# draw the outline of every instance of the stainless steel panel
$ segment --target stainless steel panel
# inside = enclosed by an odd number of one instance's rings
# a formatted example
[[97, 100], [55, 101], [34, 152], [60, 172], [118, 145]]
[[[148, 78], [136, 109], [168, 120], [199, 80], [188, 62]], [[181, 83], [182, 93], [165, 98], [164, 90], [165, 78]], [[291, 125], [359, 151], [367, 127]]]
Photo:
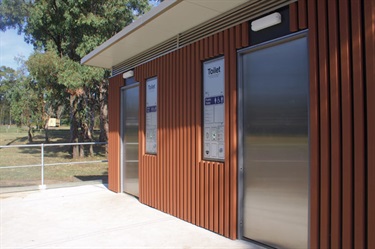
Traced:
[[139, 195], [138, 162], [138, 139], [139, 117], [139, 85], [136, 86], [128, 87], [122, 90], [122, 149], [122, 166], [123, 178], [122, 183], [124, 192], [137, 196]]
[[301, 37], [254, 48], [243, 54], [242, 58], [243, 124], [243, 234], [247, 238], [278, 248], [308, 248], [308, 169], [309, 165], [308, 140], [308, 66], [307, 37]]

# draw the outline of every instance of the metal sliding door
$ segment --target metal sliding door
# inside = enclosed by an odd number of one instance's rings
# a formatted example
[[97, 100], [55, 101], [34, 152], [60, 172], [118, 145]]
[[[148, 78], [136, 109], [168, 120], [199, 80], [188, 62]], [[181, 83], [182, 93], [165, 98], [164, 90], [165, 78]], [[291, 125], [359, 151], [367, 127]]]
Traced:
[[240, 229], [243, 237], [277, 248], [308, 248], [308, 216], [309, 176], [308, 103], [309, 90], [308, 73], [308, 55], [307, 38], [303, 33], [264, 44], [261, 44], [240, 52], [239, 59], [241, 85], [239, 90], [241, 106], [240, 115], [241, 122], [239, 128], [241, 137], [240, 152], [240, 181], [243, 199], [240, 222]]
[[122, 133], [122, 141], [121, 145], [122, 151], [121, 155], [122, 173], [122, 177], [121, 181], [122, 185], [122, 191], [131, 194], [135, 196], [139, 196], [139, 192], [138, 163], [138, 140], [139, 118], [139, 84], [135, 84], [123, 88], [121, 94], [121, 103], [122, 109], [121, 111], [122, 115], [121, 119]]

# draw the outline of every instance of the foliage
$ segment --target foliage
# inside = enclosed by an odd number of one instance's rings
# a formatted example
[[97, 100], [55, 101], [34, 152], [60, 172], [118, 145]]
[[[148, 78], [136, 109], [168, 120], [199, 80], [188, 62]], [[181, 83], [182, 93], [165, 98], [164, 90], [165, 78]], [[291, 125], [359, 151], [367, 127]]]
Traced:
[[39, 84], [32, 80], [27, 73], [24, 63], [22, 65], [17, 71], [9, 68], [1, 67], [0, 82], [1, 101], [3, 105], [7, 105], [9, 108], [9, 114], [18, 126], [25, 125], [29, 128], [28, 134], [29, 136], [29, 141], [32, 141], [32, 125], [40, 126], [42, 122], [43, 112], [43, 89], [41, 89]]
[[16, 73], [14, 69], [8, 67], [2, 66], [0, 68], [0, 101], [5, 101], [5, 95], [16, 81]]
[[10, 102], [6, 96], [9, 91], [16, 81], [16, 73], [14, 69], [8, 67], [2, 66], [0, 68], [0, 120], [1, 124], [11, 124]]
[[22, 31], [25, 23], [28, 15], [28, 10], [32, 3], [32, 1], [30, 0], [0, 0], [0, 31], [4, 31], [8, 28], [17, 28], [19, 35]]
[[43, 108], [39, 98], [38, 93], [36, 90], [36, 83], [32, 82], [27, 78], [23, 78], [18, 79], [18, 83], [8, 92], [7, 97], [11, 103], [11, 114], [17, 125], [25, 125], [29, 127], [33, 124], [40, 125], [42, 112], [39, 111]]
[[46, 51], [45, 53], [36, 52], [30, 56], [26, 64], [32, 78], [36, 82], [38, 82], [39, 89], [43, 89], [43, 97], [45, 104], [45, 111], [48, 117], [56, 117], [60, 118], [61, 114], [65, 110], [65, 106], [69, 105], [68, 99], [69, 95], [66, 91], [66, 87], [58, 81], [61, 64], [61, 60], [55, 53], [50, 51]]
[[147, 0], [111, 0], [113, 1], [101, 0], [41, 0], [35, 2], [29, 12], [26, 25], [24, 29], [27, 41], [33, 44], [37, 47], [42, 47], [46, 48], [49, 42], [54, 43], [54, 48], [60, 56], [66, 56], [75, 61], [79, 62], [81, 58], [134, 20], [134, 13], [143, 14], [149, 7]]
[[[32, 81], [38, 85], [36, 89], [43, 89], [42, 98], [46, 103], [45, 109], [54, 112], [63, 106], [70, 110], [71, 141], [91, 139], [90, 132], [93, 128], [93, 117], [96, 111], [105, 111], [107, 107], [103, 106], [107, 97], [106, 88], [108, 71], [81, 65], [80, 60], [84, 56], [132, 22], [138, 16], [151, 9], [148, 0], [14, 0], [0, 0], [0, 31], [9, 28], [18, 28], [18, 32], [24, 32], [26, 41], [34, 45], [38, 52], [31, 56], [27, 64]], [[102, 114], [100, 120], [107, 123], [106, 115]], [[100, 127], [107, 127], [101, 123]], [[81, 132], [77, 133], [80, 127]]]

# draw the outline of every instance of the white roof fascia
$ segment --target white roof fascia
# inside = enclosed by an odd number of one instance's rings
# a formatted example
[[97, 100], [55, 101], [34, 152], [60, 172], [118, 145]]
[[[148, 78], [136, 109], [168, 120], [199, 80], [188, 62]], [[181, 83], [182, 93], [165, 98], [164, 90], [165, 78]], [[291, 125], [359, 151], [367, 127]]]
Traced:
[[129, 25], [81, 59], [81, 63], [87, 65], [110, 69], [126, 60], [155, 46], [183, 32], [201, 24], [211, 19], [252, 0], [165, 0]]
[[[81, 60], [81, 64], [85, 64], [91, 59], [116, 43], [126, 36], [133, 32], [142, 26], [168, 9], [175, 4], [182, 0], [167, 0], [162, 2], [157, 6], [153, 8], [149, 11], [131, 23], [118, 33], [99, 46], [94, 50], [85, 56]], [[110, 69], [110, 67], [107, 68]]]

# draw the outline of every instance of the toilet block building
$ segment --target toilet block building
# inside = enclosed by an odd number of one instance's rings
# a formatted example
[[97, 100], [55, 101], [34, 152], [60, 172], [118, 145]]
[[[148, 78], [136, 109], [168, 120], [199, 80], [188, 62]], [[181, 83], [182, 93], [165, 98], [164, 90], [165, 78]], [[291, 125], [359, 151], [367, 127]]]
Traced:
[[109, 189], [118, 193], [124, 192], [138, 197], [140, 202], [231, 239], [244, 239], [277, 248], [375, 248], [375, 1], [369, 0], [165, 0], [81, 59], [83, 64], [110, 69], [112, 73], [109, 83], [108, 98], [109, 120], [108, 165]]

